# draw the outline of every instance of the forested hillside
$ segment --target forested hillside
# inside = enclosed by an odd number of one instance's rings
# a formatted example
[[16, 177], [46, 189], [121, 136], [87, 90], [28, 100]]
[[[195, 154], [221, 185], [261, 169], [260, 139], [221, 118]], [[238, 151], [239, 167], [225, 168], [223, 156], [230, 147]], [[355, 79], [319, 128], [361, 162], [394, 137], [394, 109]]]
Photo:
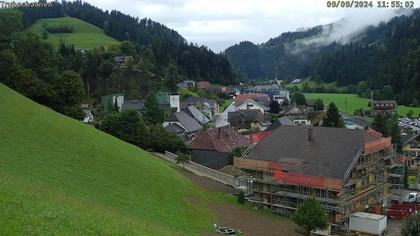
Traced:
[[141, 19], [127, 15], [115, 10], [108, 12], [86, 3], [79, 1], [72, 2], [54, 3], [54, 8], [32, 8], [18, 9], [23, 13], [24, 21], [24, 25], [28, 26], [39, 19], [60, 17], [67, 15], [87, 22], [103, 29], [106, 34], [121, 41], [131, 41], [135, 46], [137, 51], [142, 51], [149, 49], [153, 54], [155, 67], [162, 72], [168, 65], [173, 64], [177, 67], [177, 71], [180, 77], [197, 80], [207, 80], [213, 83], [228, 84], [235, 82], [236, 76], [225, 56], [215, 53], [203, 46], [197, 46], [187, 42], [184, 38], [175, 31], [168, 28], [164, 25], [146, 18]]
[[[127, 99], [137, 99], [144, 98], [158, 90], [164, 90], [175, 91], [177, 83], [185, 79], [204, 80], [219, 84], [230, 84], [235, 82], [237, 78], [228, 61], [224, 55], [214, 53], [203, 46], [199, 47], [190, 44], [181, 36], [177, 32], [149, 19], [142, 19], [134, 18], [116, 11], [103, 11], [86, 3], [78, 1], [74, 2], [53, 3], [52, 8], [24, 8], [16, 10], [0, 10], [0, 81], [31, 99], [48, 106], [66, 115], [79, 119], [83, 116], [79, 105], [84, 100], [97, 105], [101, 96], [113, 93], [124, 93]], [[116, 45], [111, 45], [106, 48], [102, 47], [84, 50], [75, 47], [68, 41], [53, 46], [48, 40], [26, 28], [38, 20], [47, 18], [66, 19], [61, 17], [66, 15], [74, 17], [104, 29], [105, 33], [121, 41]], [[63, 33], [68, 34], [77, 33], [77, 29], [71, 25], [59, 25], [49, 29], [49, 38]], [[113, 58], [119, 56], [127, 56], [128, 60], [122, 65]], [[66, 24], [66, 20], [61, 23]]]
[[312, 70], [312, 61], [322, 50], [326, 50], [331, 47], [322, 47], [307, 45], [303, 45], [300, 40], [306, 39], [320, 34], [323, 28], [322, 26], [318, 26], [311, 29], [295, 32], [287, 32], [260, 45], [256, 45], [251, 42], [245, 41], [230, 47], [226, 49], [224, 53], [235, 68], [236, 68], [245, 76], [252, 80], [263, 80], [272, 79], [276, 77], [280, 79], [291, 80], [308, 76]]
[[339, 45], [331, 52], [322, 54], [319, 59], [315, 61], [315, 69], [312, 73], [313, 77], [327, 82], [336, 81], [338, 85], [358, 84], [361, 81], [366, 81], [370, 89], [381, 89], [387, 85], [391, 86], [396, 99], [401, 104], [419, 106], [420, 97], [420, 10], [415, 10], [411, 16], [403, 16], [395, 18], [386, 24], [382, 24], [377, 27], [373, 27], [366, 32], [366, 36], [361, 41], [352, 43], [345, 45]]
[[253, 80], [274, 78], [290, 80], [310, 77], [313, 81], [336, 82], [338, 86], [357, 85], [360, 81], [365, 81], [369, 90], [382, 90], [387, 85], [391, 85], [393, 97], [401, 104], [418, 106], [420, 98], [420, 74], [420, 12], [417, 8], [408, 16], [399, 16], [386, 23], [382, 23], [377, 26], [368, 28], [360, 34], [355, 36], [348, 44], [333, 42], [329, 44], [310, 43], [314, 38], [323, 36], [326, 28], [335, 27], [332, 25], [313, 28], [305, 31], [284, 33], [280, 36], [260, 45], [255, 45], [249, 42], [243, 42], [227, 49], [225, 53], [234, 67]]

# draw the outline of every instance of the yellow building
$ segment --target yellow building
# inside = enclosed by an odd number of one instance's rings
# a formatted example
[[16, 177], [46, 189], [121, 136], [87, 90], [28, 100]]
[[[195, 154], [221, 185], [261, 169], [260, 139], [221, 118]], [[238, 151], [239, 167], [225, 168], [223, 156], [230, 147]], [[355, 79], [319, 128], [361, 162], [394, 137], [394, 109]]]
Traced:
[[410, 189], [420, 190], [420, 133], [414, 135], [408, 135], [402, 136], [403, 148], [403, 154], [405, 158], [406, 178], [407, 184]]

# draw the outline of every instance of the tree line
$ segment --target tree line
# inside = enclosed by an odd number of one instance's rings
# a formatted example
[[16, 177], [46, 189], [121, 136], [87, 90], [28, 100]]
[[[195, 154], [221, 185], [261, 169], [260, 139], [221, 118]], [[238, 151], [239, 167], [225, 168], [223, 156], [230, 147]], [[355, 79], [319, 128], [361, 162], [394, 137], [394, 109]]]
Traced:
[[[250, 42], [242, 42], [229, 48], [225, 52], [232, 65], [251, 80], [271, 79], [275, 78], [288, 80], [308, 78], [317, 82], [336, 82], [337, 86], [347, 88], [348, 91], [355, 92], [364, 97], [370, 97], [373, 92], [374, 97], [380, 99], [388, 97], [390, 87], [392, 91], [391, 99], [396, 99], [399, 104], [404, 105], [419, 106], [420, 92], [420, 73], [420, 25], [420, 10], [415, 8], [409, 16], [398, 16], [388, 22], [367, 28], [363, 33], [349, 43], [344, 45], [335, 42], [325, 45], [321, 45], [306, 43], [313, 36], [317, 36], [323, 31], [316, 27], [303, 31], [285, 33], [260, 45], [255, 45]], [[305, 90], [324, 91], [328, 88], [319, 87]], [[366, 88], [360, 91], [360, 82], [366, 83]]]
[[133, 43], [137, 48], [148, 49], [153, 53], [156, 71], [163, 71], [171, 64], [176, 66], [180, 77], [200, 81], [208, 81], [219, 84], [231, 84], [237, 82], [237, 75], [224, 55], [214, 53], [204, 46], [199, 46], [189, 43], [180, 35], [175, 31], [168, 28], [164, 25], [146, 18], [142, 19], [124, 14], [116, 10], [108, 11], [104, 11], [88, 3], [80, 1], [68, 2], [64, 1], [61, 3], [53, 3], [54, 8], [18, 9], [23, 13], [24, 19], [24, 24], [26, 27], [33, 23], [38, 19], [45, 18], [56, 18], [66, 15], [80, 19], [103, 29], [106, 34], [120, 41], [128, 41]]

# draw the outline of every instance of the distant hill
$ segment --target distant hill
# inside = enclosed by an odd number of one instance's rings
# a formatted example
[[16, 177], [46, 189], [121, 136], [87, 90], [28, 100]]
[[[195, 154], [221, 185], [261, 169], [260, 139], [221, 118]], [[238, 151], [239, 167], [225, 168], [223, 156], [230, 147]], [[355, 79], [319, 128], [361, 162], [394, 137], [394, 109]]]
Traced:
[[34, 24], [30, 26], [29, 30], [37, 34], [42, 37], [42, 32], [46, 30], [49, 27], [65, 26], [69, 26], [73, 28], [73, 33], [49, 33], [46, 40], [51, 43], [55, 46], [58, 46], [61, 40], [66, 43], [73, 44], [76, 48], [80, 48], [89, 49], [102, 46], [107, 47], [107, 46], [117, 44], [118, 42], [117, 40], [105, 34], [103, 30], [91, 24], [81, 20], [66, 16], [68, 17], [41, 19], [37, 20]]
[[[166, 164], [140, 149], [82, 123], [55, 112], [30, 100], [0, 83], [0, 131], [1, 135], [0, 150], [0, 213], [0, 235], [143, 235], [199, 235], [209, 229], [212, 217], [205, 204], [204, 194], [187, 179]], [[191, 203], [190, 198], [196, 199]]]
[[[46, 8], [19, 8], [19, 11], [23, 13], [23, 22], [25, 27], [28, 27], [38, 20], [48, 18], [54, 18], [68, 16], [87, 22], [103, 30], [105, 34], [120, 41], [129, 41], [136, 45], [138, 50], [150, 49], [152, 60], [157, 66], [158, 71], [162, 72], [171, 64], [175, 65], [180, 78], [185, 79], [190, 79], [198, 81], [207, 81], [218, 84], [232, 84], [238, 82], [238, 77], [225, 56], [214, 52], [204, 46], [199, 46], [189, 42], [177, 32], [160, 23], [147, 18], [141, 18], [128, 15], [116, 10], [106, 11], [82, 1], [62, 1], [61, 3], [57, 2], [52, 2], [52, 7]], [[99, 44], [103, 43], [99, 40]]]
[[250, 42], [242, 42], [226, 49], [224, 53], [228, 58], [232, 65], [251, 80], [264, 80], [276, 78], [290, 81], [294, 79], [310, 78], [315, 81], [334, 82], [340, 86], [355, 85], [364, 80], [371, 91], [380, 91], [387, 85], [392, 87], [393, 96], [399, 104], [416, 106], [420, 106], [420, 76], [418, 72], [420, 68], [420, 9], [415, 9], [410, 12], [403, 11], [386, 23], [382, 22], [375, 26], [366, 26], [358, 31], [348, 32], [348, 26], [351, 22], [344, 20], [331, 24], [293, 32], [287, 32], [260, 45], [256, 45]]

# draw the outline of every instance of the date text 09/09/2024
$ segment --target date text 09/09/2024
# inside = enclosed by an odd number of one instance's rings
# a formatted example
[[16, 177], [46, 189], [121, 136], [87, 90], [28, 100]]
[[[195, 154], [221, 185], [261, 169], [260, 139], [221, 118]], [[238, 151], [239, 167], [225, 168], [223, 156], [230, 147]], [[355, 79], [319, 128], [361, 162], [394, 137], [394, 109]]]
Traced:
[[361, 1], [351, 0], [353, 1], [347, 0], [337, 0], [333, 1], [327, 1], [326, 3], [328, 8], [375, 8], [373, 7], [382, 8], [414, 8], [415, 6], [414, 1]]

